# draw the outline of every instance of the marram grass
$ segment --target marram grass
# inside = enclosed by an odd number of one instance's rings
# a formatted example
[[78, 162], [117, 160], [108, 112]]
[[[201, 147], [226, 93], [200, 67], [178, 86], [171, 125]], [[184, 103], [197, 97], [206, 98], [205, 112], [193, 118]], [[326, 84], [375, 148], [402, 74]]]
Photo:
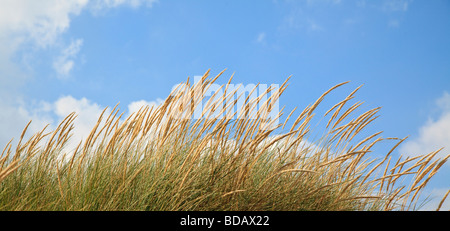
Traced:
[[[203, 95], [183, 94], [183, 91], [174, 91], [160, 106], [143, 108], [126, 119], [115, 106], [108, 116], [105, 109], [89, 136], [74, 149], [69, 151], [66, 147], [72, 134], [75, 113], [68, 115], [54, 131], [46, 132], [46, 128], [24, 141], [25, 128], [16, 148], [8, 143], [0, 157], [0, 210], [78, 210], [159, 210], [206, 210], [211, 211], [226, 210], [318, 210], [322, 211], [363, 210], [416, 210], [421, 193], [431, 178], [447, 160], [449, 156], [439, 159], [435, 158], [438, 151], [417, 157], [393, 160], [391, 153], [405, 139], [381, 138], [379, 133], [356, 140], [355, 136], [365, 131], [365, 127], [378, 117], [379, 107], [356, 116], [352, 116], [361, 103], [348, 106], [358, 88], [324, 114], [326, 129], [324, 135], [313, 141], [309, 140], [315, 110], [327, 94], [345, 83], [339, 84], [323, 94], [317, 101], [306, 107], [295, 119], [293, 111], [289, 113], [288, 118], [271, 130], [264, 129], [272, 103], [278, 99], [287, 86], [287, 79], [278, 92], [267, 98], [266, 106], [258, 109], [256, 119], [231, 119], [227, 116], [217, 120], [205, 112], [201, 120], [183, 119], [176, 116], [184, 113], [191, 117], [195, 105], [187, 103], [194, 97], [204, 99]], [[373, 145], [387, 139], [397, 142], [389, 152], [379, 159], [371, 157]], [[191, 86], [188, 80], [185, 86], [190, 86], [193, 94], [209, 87], [223, 72], [213, 78], [208, 78], [209, 70], [203, 77], [203, 81]], [[242, 112], [246, 114], [261, 98], [251, 100], [246, 99]], [[221, 105], [233, 93], [225, 88], [224, 97], [207, 105]], [[441, 209], [445, 196], [437, 209]], [[230, 101], [233, 108], [237, 101]], [[281, 127], [284, 133], [276, 133]], [[289, 129], [288, 121], [293, 122]]]

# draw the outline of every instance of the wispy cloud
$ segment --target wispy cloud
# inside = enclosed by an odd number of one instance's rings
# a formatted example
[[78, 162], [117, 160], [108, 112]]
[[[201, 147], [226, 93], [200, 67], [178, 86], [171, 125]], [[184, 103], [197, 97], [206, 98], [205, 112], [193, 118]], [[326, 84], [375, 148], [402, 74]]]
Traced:
[[156, 107], [162, 104], [164, 101], [165, 100], [159, 98], [154, 101], [152, 101], [140, 100], [131, 102], [128, 106], [128, 115], [130, 115], [133, 113], [138, 112], [141, 107], [148, 106], [151, 108], [152, 106], [155, 107]]
[[258, 34], [256, 40], [257, 43], [265, 45], [266, 43], [266, 33], [264, 32], [262, 32]]
[[[430, 200], [426, 205], [419, 210], [423, 211], [434, 211], [438, 208], [440, 203], [444, 197], [448, 190], [448, 188], [435, 188], [431, 189], [428, 189], [424, 190], [422, 194], [428, 195], [430, 196]], [[446, 199], [441, 206], [441, 210], [439, 211], [445, 210], [445, 209], [450, 207], [450, 198], [447, 197]]]
[[40, 47], [45, 47], [54, 43], [60, 34], [67, 30], [70, 25], [70, 18], [75, 15], [79, 15], [81, 11], [87, 4], [89, 0], [69, 0], [65, 1], [51, 0], [40, 1], [26, 0], [5, 0], [0, 2], [0, 33], [4, 35], [2, 38], [16, 40], [21, 39], [22, 42], [31, 42]]
[[356, 1], [356, 6], [362, 8], [366, 7], [367, 3], [366, 4], [366, 0], [360, 0]]
[[286, 1], [285, 4], [289, 5], [290, 10], [288, 11], [279, 27], [280, 30], [288, 31], [291, 30], [309, 32], [315, 32], [324, 31], [328, 28], [332, 28], [329, 24], [330, 21], [328, 17], [326, 17], [318, 12], [328, 11], [332, 12], [342, 7], [344, 1], [340, 0], [306, 0], [304, 1]]
[[68, 76], [74, 65], [74, 60], [79, 52], [83, 43], [83, 39], [78, 39], [76, 40], [71, 42], [71, 44], [61, 52], [61, 55], [55, 59], [53, 63], [53, 67], [58, 74], [59, 79], [60, 78], [65, 78]]
[[85, 98], [77, 99], [71, 96], [63, 96], [53, 103], [51, 105], [53, 113], [57, 115], [58, 121], [60, 121], [71, 113], [74, 112], [78, 115], [74, 121], [74, 125], [73, 136], [70, 143], [70, 148], [74, 148], [79, 142], [87, 137], [94, 126], [97, 122], [98, 118], [103, 110], [104, 109], [100, 105]]
[[330, 4], [334, 5], [339, 4], [343, 1], [341, 0], [306, 0], [306, 2], [308, 5], [325, 4]]
[[7, 143], [13, 139], [11, 143], [12, 143], [13, 148], [17, 143], [22, 131], [30, 120], [32, 120], [32, 122], [28, 128], [25, 138], [30, 137], [30, 134], [37, 132], [43, 129], [45, 125], [53, 123], [52, 117], [48, 115], [49, 110], [49, 104], [41, 102], [34, 105], [27, 104], [19, 98], [14, 99], [6, 98], [8, 100], [0, 100], [0, 127], [2, 128], [0, 131], [0, 145], [2, 149], [4, 148]]
[[[17, 92], [9, 90], [13, 86], [17, 88], [23, 85], [30, 77], [30, 66], [24, 65], [23, 60], [34, 56], [30, 54], [38, 50], [45, 49], [57, 43], [61, 35], [69, 28], [70, 22], [70, 18], [80, 14], [81, 10], [87, 5], [88, 0], [68, 0], [64, 1], [52, 0], [44, 0], [40, 1], [28, 0], [1, 0], [0, 6], [0, 91], [5, 91], [5, 88], [11, 94], [17, 96]], [[30, 47], [33, 49], [28, 49], [17, 56], [18, 52], [25, 47]], [[32, 60], [27, 60], [26, 63], [34, 61]]]
[[418, 137], [407, 142], [402, 146], [400, 150], [402, 154], [411, 155], [419, 155], [426, 154], [444, 147], [444, 150], [439, 153], [441, 157], [446, 155], [450, 153], [450, 93], [445, 92], [442, 97], [436, 100], [436, 105], [441, 113], [439, 117], [435, 119], [430, 118], [419, 130]]
[[99, 0], [95, 1], [91, 1], [92, 3], [89, 8], [90, 8], [91, 12], [95, 15], [101, 14], [107, 11], [109, 9], [124, 6], [130, 7], [136, 9], [140, 7], [151, 7], [156, 3], [160, 1], [158, 0]]
[[[33, 121], [29, 129], [30, 134], [42, 129], [46, 124], [51, 123], [67, 115], [69, 110], [75, 110], [81, 113], [77, 121], [80, 125], [77, 134], [84, 134], [92, 123], [92, 121], [102, 108], [97, 104], [86, 99], [76, 99], [70, 96], [60, 98], [54, 102], [43, 101], [38, 103], [27, 102], [20, 88], [30, 79], [32, 71], [28, 74], [23, 64], [16, 61], [23, 59], [22, 55], [26, 56], [34, 52], [50, 48], [61, 51], [53, 59], [52, 67], [59, 77], [65, 77], [70, 74], [74, 67], [77, 56], [81, 50], [84, 40], [80, 38], [72, 41], [66, 47], [59, 44], [68, 44], [63, 39], [62, 35], [69, 30], [73, 18], [80, 15], [82, 11], [96, 7], [110, 8], [124, 6], [129, 6], [134, 8], [142, 6], [151, 7], [156, 0], [58, 0], [0, 0], [0, 99], [0, 128], [0, 146], [4, 146], [13, 137], [17, 138], [27, 123], [31, 120]], [[17, 51], [24, 51], [20, 55]]]
[[[98, 119], [102, 112], [105, 108], [99, 104], [84, 97], [79, 99], [69, 95], [61, 97], [53, 103], [47, 103], [51, 110], [47, 110], [49, 114], [54, 113], [57, 117], [57, 122], [61, 121], [68, 115], [73, 112], [75, 112], [77, 116], [74, 122], [74, 128], [72, 138], [66, 150], [71, 150], [75, 148], [78, 143], [86, 139], [94, 127], [98, 123]], [[156, 107], [163, 103], [162, 99], [159, 98], [154, 101], [139, 100], [129, 103], [127, 107], [128, 111], [124, 116], [121, 121], [122, 122], [133, 113], [137, 112], [140, 108], [145, 106]], [[105, 115], [109, 115], [112, 109], [108, 108], [105, 112]], [[105, 119], [102, 123], [99, 127], [103, 126]]]
[[267, 35], [263, 32], [259, 33], [257, 38], [257, 42], [261, 42], [260, 43], [264, 41], [266, 36]]
[[101, 0], [96, 2], [96, 7], [106, 8], [117, 7], [121, 5], [128, 5], [135, 8], [139, 7], [143, 5], [150, 7], [155, 3], [159, 1], [157, 0]]
[[385, 11], [393, 12], [396, 11], [407, 11], [410, 3], [413, 1], [409, 0], [386, 0], [383, 2], [382, 9]]
[[401, 25], [400, 24], [399, 20], [393, 19], [391, 20], [389, 20], [388, 25], [389, 27], [393, 28], [397, 28]]
[[317, 20], [312, 18], [311, 17], [311, 16], [302, 9], [298, 8], [299, 9], [292, 10], [289, 14], [285, 16], [283, 23], [278, 27], [282, 30], [303, 30], [306, 32], [314, 32], [321, 31], [323, 30], [323, 26], [319, 24]]
[[[74, 126], [71, 137], [65, 150], [69, 151], [75, 149], [79, 142], [86, 139], [98, 121], [98, 119], [105, 107], [95, 102], [84, 97], [76, 98], [70, 95], [59, 97], [55, 102], [40, 101], [31, 105], [19, 100], [18, 105], [12, 105], [7, 102], [0, 101], [0, 126], [2, 129], [0, 132], [0, 144], [3, 148], [7, 142], [14, 138], [12, 145], [15, 146], [17, 139], [20, 135], [26, 124], [31, 120], [32, 122], [29, 127], [26, 134], [25, 139], [30, 137], [37, 132], [41, 130], [48, 124], [47, 132], [55, 129], [58, 124], [67, 116], [74, 111], [77, 116], [73, 122]], [[163, 100], [159, 98], [153, 101], [140, 100], [131, 102], [127, 106], [128, 110], [122, 119], [122, 122], [133, 113], [138, 111], [142, 107], [147, 105], [156, 107], [162, 104]], [[109, 107], [105, 112], [106, 116], [112, 111]]]
[[[10, 66], [19, 65], [8, 60], [22, 47], [31, 45], [36, 50], [45, 49], [61, 43], [61, 35], [69, 29], [72, 19], [80, 14], [84, 9], [108, 9], [123, 6], [130, 6], [134, 8], [142, 6], [150, 7], [158, 0], [99, 0], [95, 1], [91, 0], [42, 0], [38, 1], [32, 0], [1, 0], [0, 4], [0, 72], [4, 75], [10, 75], [12, 70], [16, 70], [13, 74], [18, 76], [17, 69]], [[64, 54], [71, 51], [62, 50], [62, 56], [57, 57], [53, 65], [58, 74], [65, 75], [70, 72], [74, 65], [73, 60], [67, 59], [71, 56]], [[32, 52], [29, 48], [26, 52]], [[63, 56], [67, 56], [65, 60]]]
[[307, 21], [308, 25], [308, 30], [313, 31], [322, 31], [323, 29], [323, 27], [318, 24], [315, 20], [308, 19]]

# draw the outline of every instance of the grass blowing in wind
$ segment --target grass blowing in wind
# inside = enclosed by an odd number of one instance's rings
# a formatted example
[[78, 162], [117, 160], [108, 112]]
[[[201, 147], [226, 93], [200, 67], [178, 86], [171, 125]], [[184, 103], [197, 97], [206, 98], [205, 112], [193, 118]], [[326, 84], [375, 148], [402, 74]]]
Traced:
[[[201, 110], [201, 116], [193, 120], [199, 102], [206, 98], [204, 92], [213, 85], [222, 72], [214, 78], [209, 78], [209, 70], [200, 82], [180, 84], [160, 106], [144, 107], [127, 118], [122, 118], [117, 105], [107, 116], [105, 109], [88, 137], [73, 150], [68, 151], [66, 147], [70, 139], [76, 113], [69, 114], [54, 131], [46, 132], [46, 127], [26, 141], [22, 140], [27, 128], [23, 132], [17, 147], [13, 148], [10, 142], [3, 150], [0, 161], [0, 210], [149, 210], [153, 211], [178, 210], [239, 210], [244, 211], [265, 210], [416, 210], [420, 203], [419, 196], [429, 181], [449, 158], [434, 158], [439, 151], [411, 158], [393, 160], [391, 153], [406, 139], [380, 138], [381, 131], [356, 141], [356, 136], [364, 131], [365, 127], [377, 118], [379, 107], [353, 117], [352, 115], [363, 104], [359, 102], [349, 105], [359, 87], [323, 114], [326, 119], [325, 133], [317, 139], [310, 140], [311, 123], [318, 105], [335, 89], [347, 83], [336, 85], [319, 97], [317, 101], [309, 105], [295, 118], [295, 109], [289, 113], [286, 120], [279, 123], [281, 112], [274, 118], [269, 116], [275, 104], [287, 86], [288, 79], [274, 92], [269, 88], [266, 93], [256, 98], [240, 95], [246, 101], [241, 105], [233, 97], [238, 90], [228, 89], [228, 85], [221, 86], [223, 97], [210, 97]], [[385, 140], [391, 140], [395, 142], [391, 150], [380, 159], [371, 157], [373, 145]], [[242, 107], [230, 116], [218, 116], [229, 112], [236, 106]], [[437, 209], [441, 209], [445, 196]], [[294, 121], [289, 129], [288, 121]], [[254, 112], [256, 116], [248, 116]]]

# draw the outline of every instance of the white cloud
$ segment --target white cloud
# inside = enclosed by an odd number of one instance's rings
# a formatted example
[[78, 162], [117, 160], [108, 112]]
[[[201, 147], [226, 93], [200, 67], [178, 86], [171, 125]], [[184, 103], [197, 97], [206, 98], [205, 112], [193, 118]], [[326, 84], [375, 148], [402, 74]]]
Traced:
[[262, 32], [260, 33], [259, 33], [257, 37], [256, 42], [261, 44], [265, 44], [266, 33]]
[[[72, 136], [65, 148], [66, 152], [69, 153], [74, 150], [80, 141], [84, 141], [89, 135], [92, 130], [97, 123], [100, 116], [105, 107], [84, 97], [79, 99], [69, 95], [61, 97], [54, 102], [41, 101], [32, 105], [26, 105], [22, 102], [17, 102], [17, 104], [13, 105], [0, 101], [0, 126], [2, 130], [0, 133], [0, 144], [2, 149], [13, 137], [15, 139], [12, 143], [14, 148], [17, 143], [22, 131], [30, 120], [33, 120], [26, 133], [25, 140], [41, 130], [48, 124], [47, 132], [54, 130], [63, 119], [73, 112], [77, 115], [73, 122], [74, 128], [72, 131]], [[154, 101], [149, 101], [141, 100], [132, 102], [127, 105], [128, 110], [126, 115], [121, 119], [122, 123], [131, 113], [136, 112], [143, 106], [157, 106], [163, 103], [163, 99], [158, 99]], [[106, 118], [111, 112], [111, 106], [105, 112], [103, 120], [99, 127], [103, 125]]]
[[327, 4], [336, 5], [341, 3], [341, 0], [308, 0], [306, 1], [307, 5], [322, 4]]
[[165, 101], [159, 98], [154, 101], [148, 101], [142, 100], [131, 102], [128, 106], [128, 115], [132, 115], [130, 114], [139, 111], [140, 108], [141, 110], [141, 107], [148, 106], [151, 108], [152, 106], [156, 107], [160, 105]]
[[259, 34], [258, 33], [257, 41], [259, 42], [263, 42], [263, 41], [265, 38], [266, 34], [263, 32]]
[[390, 12], [397, 11], [407, 11], [410, 3], [413, 2], [410, 0], [385, 0], [382, 6], [382, 9], [385, 11], [392, 11]]
[[[93, 9], [97, 10], [104, 9], [108, 9], [125, 5], [135, 8], [142, 6], [150, 7], [158, 0], [53, 0], [2, 0], [0, 3], [0, 70], [2, 80], [4, 75], [14, 76], [22, 74], [19, 65], [11, 61], [11, 57], [22, 47], [26, 45], [30, 45], [34, 48], [43, 49], [54, 46], [56, 44], [60, 43], [61, 35], [69, 29], [72, 18], [79, 15], [85, 9]], [[58, 74], [66, 74], [74, 67], [74, 61], [69, 59], [65, 60], [58, 58], [54, 67]], [[29, 48], [26, 52], [32, 52]]]
[[104, 108], [100, 106], [100, 105], [85, 98], [77, 99], [71, 96], [65, 96], [60, 98], [55, 102], [52, 105], [53, 112], [58, 116], [58, 122], [65, 118], [68, 115], [73, 112], [77, 113], [77, 117], [74, 121], [74, 127], [72, 141], [71, 143], [73, 146], [79, 143], [81, 140], [86, 139], [89, 134], [93, 128], [97, 123], [99, 117]]
[[326, 8], [333, 9], [337, 7], [341, 4], [341, 0], [309, 0], [305, 1], [289, 1], [290, 7], [291, 10], [285, 16], [282, 23], [279, 28], [284, 31], [298, 30], [302, 30], [306, 32], [315, 32], [324, 31], [327, 26], [323, 24], [324, 18], [314, 12], [318, 11], [316, 10], [328, 9]]
[[308, 19], [308, 20], [308, 29], [311, 31], [320, 31], [324, 29], [315, 21], [310, 19]]
[[[73, 135], [68, 145], [66, 150], [70, 151], [76, 148], [80, 141], [85, 141], [94, 127], [97, 123], [100, 116], [105, 107], [85, 98], [77, 99], [71, 96], [63, 96], [51, 105], [52, 109], [52, 113], [56, 114], [59, 122], [72, 112], [76, 113], [77, 117], [74, 121], [74, 126]], [[136, 112], [143, 106], [149, 105], [151, 107], [152, 105], [157, 106], [161, 104], [163, 100], [158, 98], [156, 101], [149, 101], [141, 100], [132, 102], [127, 106], [128, 110], [124, 117], [120, 118], [122, 123], [126, 118], [132, 114], [130, 113]], [[105, 122], [106, 118], [111, 112], [111, 108], [108, 108], [105, 112], [102, 122], [98, 127], [102, 127]]]
[[0, 2], [0, 31], [4, 36], [3, 38], [16, 40], [25, 39], [22, 41], [30, 40], [41, 47], [45, 47], [55, 42], [56, 39], [60, 34], [68, 29], [70, 24], [70, 16], [74, 15], [78, 15], [88, 2], [88, 0], [68, 0], [64, 1], [52, 0], [41, 1], [27, 0], [4, 0]]
[[37, 132], [41, 131], [46, 125], [50, 125], [46, 128], [46, 132], [53, 131], [64, 118], [74, 111], [78, 115], [74, 122], [74, 126], [73, 135], [67, 147], [68, 150], [74, 149], [81, 140], [87, 137], [94, 126], [97, 122], [99, 116], [104, 108], [97, 104], [85, 98], [77, 99], [71, 96], [64, 96], [53, 102], [41, 101], [32, 105], [27, 105], [23, 102], [18, 102], [15, 104], [9, 104], [4, 102], [0, 102], [0, 127], [2, 127], [0, 134], [0, 144], [2, 149], [11, 138], [14, 138], [13, 147], [17, 142], [23, 129], [30, 120], [32, 121], [26, 133], [25, 140]]
[[0, 32], [6, 37], [15, 37], [15, 39], [22, 37], [30, 39], [40, 46], [44, 47], [53, 43], [61, 33], [65, 32], [70, 26], [71, 17], [79, 15], [81, 11], [89, 6], [92, 7], [109, 8], [127, 5], [134, 7], [139, 7], [143, 5], [150, 7], [158, 0], [100, 0], [94, 1], [90, 0], [42, 0], [38, 1], [32, 0], [2, 0], [0, 3]]
[[[428, 189], [423, 191], [422, 194], [425, 195], [429, 195], [430, 197], [430, 201], [423, 206], [423, 207], [419, 209], [422, 211], [434, 211], [438, 208], [440, 203], [444, 197], [448, 190], [448, 188], [436, 188], [432, 189]], [[450, 194], [446, 199], [441, 206], [440, 211], [444, 211], [449, 209], [447, 208], [450, 208]]]
[[77, 55], [80, 50], [83, 43], [83, 39], [77, 39], [76, 41], [72, 41], [70, 45], [62, 51], [60, 56], [56, 58], [54, 62], [53, 63], [53, 67], [58, 74], [59, 77], [67, 77], [72, 69], [74, 65], [74, 60], [73, 60]]
[[366, 0], [359, 0], [357, 1], [356, 2], [356, 6], [359, 7], [363, 8], [366, 7]]
[[448, 112], [450, 112], [450, 94], [448, 92], [444, 92], [443, 96], [436, 100], [436, 105], [442, 110]]
[[410, 155], [419, 155], [426, 154], [444, 147], [444, 148], [440, 153], [440, 157], [442, 157], [449, 153], [450, 153], [450, 93], [445, 92], [442, 97], [436, 100], [436, 104], [440, 111], [441, 111], [441, 115], [436, 119], [430, 118], [419, 130], [418, 137], [407, 142], [401, 147], [400, 151], [405, 154]]
[[[77, 39], [65, 47], [60, 48], [60, 44], [65, 44], [61, 37], [70, 27], [72, 19], [80, 14], [83, 10], [91, 9], [96, 6], [106, 8], [119, 7], [123, 5], [134, 7], [144, 6], [151, 7], [156, 0], [41, 0], [0, 0], [0, 7], [0, 128], [0, 145], [4, 146], [12, 137], [18, 138], [29, 120], [33, 120], [29, 130], [31, 134], [40, 130], [48, 123], [53, 123], [69, 110], [75, 108], [81, 112], [80, 116], [77, 121], [81, 124], [78, 129], [82, 134], [91, 125], [92, 120], [102, 107], [85, 99], [78, 100], [68, 97], [61, 98], [53, 103], [45, 102], [35, 103], [25, 102], [21, 88], [31, 76], [31, 72], [27, 72], [27, 67], [17, 61], [33, 57], [32, 53], [38, 50], [51, 48], [56, 49], [61, 49], [60, 55], [54, 58], [53, 67], [60, 77], [69, 74], [75, 64], [75, 59], [83, 44], [83, 39]], [[17, 56], [19, 50], [22, 57]]]
[[393, 19], [388, 22], [388, 26], [392, 28], [396, 28], [400, 26], [400, 22], [398, 20], [394, 19]]
[[[23, 85], [31, 76], [27, 66], [20, 62], [29, 57], [32, 52], [37, 49], [44, 49], [56, 43], [61, 34], [69, 28], [71, 16], [78, 15], [87, 4], [87, 0], [69, 0], [65, 1], [51, 0], [33, 1], [35, 0], [2, 0], [0, 3], [0, 91], [7, 90], [9, 94], [18, 95], [14, 90], [10, 90], [11, 87], [17, 88]], [[21, 53], [22, 57], [15, 57], [18, 51], [26, 47], [28, 49]], [[12, 101], [7, 104], [12, 104]]]
[[6, 144], [12, 139], [13, 139], [12, 143], [13, 151], [23, 130], [30, 120], [32, 120], [32, 122], [28, 128], [24, 139], [26, 139], [35, 133], [41, 130], [48, 124], [53, 123], [53, 119], [47, 115], [48, 105], [44, 103], [40, 103], [34, 106], [28, 106], [22, 101], [18, 100], [13, 103], [6, 101], [0, 101], [0, 125], [1, 129], [0, 136], [0, 148], [3, 149]]
[[117, 7], [121, 5], [126, 5], [130, 6], [134, 8], [140, 7], [142, 5], [146, 5], [147, 7], [151, 7], [152, 5], [158, 1], [159, 0], [99, 0], [101, 1], [96, 1], [96, 3], [95, 7], [104, 8], [108, 8]]

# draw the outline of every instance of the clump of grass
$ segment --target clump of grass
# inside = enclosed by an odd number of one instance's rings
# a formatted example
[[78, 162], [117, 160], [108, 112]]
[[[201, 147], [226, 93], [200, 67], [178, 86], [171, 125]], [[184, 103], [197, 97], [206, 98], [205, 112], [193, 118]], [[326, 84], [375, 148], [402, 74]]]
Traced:
[[[391, 154], [404, 139], [382, 138], [379, 133], [367, 136], [358, 142], [353, 141], [377, 116], [379, 108], [372, 109], [348, 121], [352, 114], [362, 103], [347, 106], [359, 87], [325, 113], [328, 118], [324, 135], [313, 141], [308, 139], [315, 110], [326, 96], [345, 82], [333, 87], [308, 106], [294, 119], [294, 109], [283, 124], [275, 124], [269, 119], [268, 113], [287, 86], [287, 79], [275, 94], [270, 95], [264, 105], [258, 109], [256, 119], [243, 116], [236, 120], [229, 117], [216, 118], [210, 115], [215, 110], [226, 112], [227, 107], [235, 107], [236, 101], [227, 100], [236, 92], [225, 92], [223, 97], [206, 104], [203, 118], [196, 120], [191, 119], [195, 106], [191, 99], [204, 99], [203, 90], [211, 86], [222, 73], [213, 78], [208, 78], [209, 70], [198, 83], [191, 85], [188, 80], [183, 89], [175, 90], [161, 106], [144, 107], [123, 121], [116, 104], [107, 117], [105, 109], [87, 138], [71, 151], [66, 148], [71, 136], [75, 114], [68, 115], [55, 130], [46, 133], [46, 127], [23, 143], [26, 127], [14, 151], [10, 143], [4, 148], [0, 161], [0, 210], [237, 210], [409, 210], [416, 209], [419, 196], [431, 178], [450, 157], [435, 159], [437, 152], [411, 158], [392, 160]], [[373, 146], [384, 140], [396, 140], [397, 144], [381, 159], [370, 158]], [[247, 97], [241, 113], [249, 113], [262, 98], [252, 100]], [[413, 179], [408, 186], [402, 183], [404, 178]], [[291, 127], [287, 127], [288, 121], [294, 121]], [[280, 127], [284, 132], [276, 134]]]

